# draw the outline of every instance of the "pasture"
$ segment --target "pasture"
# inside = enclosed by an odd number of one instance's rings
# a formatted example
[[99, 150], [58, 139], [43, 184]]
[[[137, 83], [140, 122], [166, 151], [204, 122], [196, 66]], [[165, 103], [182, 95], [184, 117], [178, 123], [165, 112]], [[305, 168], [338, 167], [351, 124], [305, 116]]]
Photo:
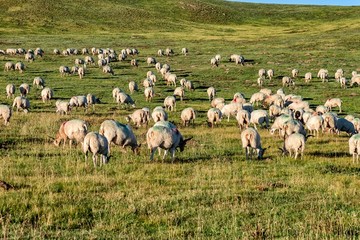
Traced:
[[[344, 68], [346, 78], [350, 80], [352, 70], [360, 71], [357, 33], [360, 27], [357, 7], [343, 7], [277, 6], [273, 13], [268, 13], [268, 5], [235, 3], [219, 1], [169, 1], [164, 1], [167, 24], [160, 24], [157, 1], [138, 1], [116, 4], [112, 1], [105, 1], [105, 5], [96, 6], [81, 14], [85, 7], [77, 1], [67, 1], [68, 18], [62, 22], [47, 1], [42, 16], [37, 13], [23, 11], [30, 7], [15, 0], [14, 6], [7, 6], [0, 21], [0, 49], [15, 48], [35, 49], [40, 46], [46, 53], [32, 62], [26, 62], [23, 55], [0, 55], [0, 65], [4, 66], [7, 61], [23, 61], [27, 67], [23, 74], [16, 71], [0, 71], [0, 104], [12, 105], [12, 99], [6, 99], [5, 86], [11, 82], [17, 87], [15, 96], [19, 95], [18, 85], [25, 82], [31, 85], [29, 99], [31, 107], [27, 114], [15, 110], [8, 126], [0, 122], [0, 178], [15, 187], [8, 191], [0, 189], [0, 215], [1, 237], [5, 239], [85, 238], [163, 239], [186, 238], [250, 239], [255, 238], [320, 238], [357, 239], [360, 234], [359, 212], [360, 166], [353, 163], [348, 151], [348, 135], [323, 133], [318, 137], [308, 139], [303, 159], [293, 159], [280, 153], [284, 141], [264, 128], [259, 129], [263, 146], [268, 147], [262, 160], [245, 160], [245, 153], [241, 145], [239, 128], [234, 118], [226, 119], [213, 128], [207, 127], [206, 112], [211, 107], [205, 90], [211, 86], [217, 88], [217, 95], [230, 102], [237, 91], [243, 93], [247, 100], [260, 89], [256, 83], [259, 68], [275, 69], [274, 80], [265, 80], [264, 86], [274, 92], [282, 86], [281, 77], [290, 75], [293, 68], [299, 69], [301, 75], [295, 79], [295, 87], [284, 87], [285, 94], [302, 95], [313, 109], [331, 97], [340, 97], [343, 102], [341, 117], [350, 114], [359, 117], [358, 101], [360, 90], [356, 85], [342, 89], [334, 79], [335, 69]], [[176, 160], [172, 163], [169, 156], [163, 162], [156, 153], [154, 162], [149, 160], [150, 154], [145, 142], [146, 127], [132, 128], [142, 146], [139, 155], [134, 155], [129, 148], [125, 152], [119, 147], [113, 147], [110, 163], [100, 168], [95, 168], [90, 160], [85, 163], [80, 144], [72, 148], [53, 145], [53, 139], [63, 121], [78, 118], [88, 122], [92, 131], [97, 131], [104, 120], [113, 119], [126, 124], [125, 117], [138, 108], [147, 107], [151, 109], [162, 104], [165, 97], [173, 94], [174, 87], [168, 87], [153, 65], [148, 65], [145, 60], [152, 55], [160, 63], [168, 63], [178, 79], [185, 78], [194, 82], [195, 91], [185, 91], [184, 102], [177, 101], [176, 111], [169, 113], [169, 120], [175, 123], [184, 137], [193, 137], [183, 152], [176, 152]], [[115, 74], [106, 74], [96, 65], [88, 65], [84, 78], [80, 80], [77, 75], [61, 76], [58, 69], [62, 65], [73, 66], [75, 59], [84, 55], [53, 55], [53, 49], [77, 48], [111, 48], [119, 52], [125, 48], [137, 48], [140, 53], [123, 61], [110, 62]], [[55, 113], [55, 100], [69, 100], [72, 96], [92, 93], [102, 101], [94, 110], [73, 109], [68, 116]], [[112, 99], [112, 89], [117, 86], [128, 93], [128, 81], [137, 81], [140, 91], [130, 95], [136, 101], [136, 108], [120, 106]], [[142, 84], [149, 69], [159, 77], [155, 87], [155, 98], [150, 102], [145, 101]], [[40, 95], [41, 89], [32, 86], [33, 79], [38, 76], [43, 77], [47, 86], [54, 90], [54, 98], [48, 103], [42, 103]], [[195, 124], [188, 127], [181, 126], [180, 113], [185, 107], [193, 107], [197, 113]], [[329, 70], [330, 82], [323, 83], [315, 76], [321, 67]], [[243, 67], [227, 60], [233, 53], [244, 55], [246, 61]], [[174, 50], [174, 56], [157, 56], [157, 51], [169, 47]], [[219, 53], [222, 57], [219, 67], [211, 67], [210, 59]], [[313, 72], [313, 78], [308, 84], [303, 81], [305, 72]], [[132, 58], [138, 59], [139, 67], [129, 65]], [[115, 13], [125, 10], [125, 14], [114, 21]], [[183, 47], [190, 49], [187, 56], [180, 54]], [[99, 17], [89, 21], [84, 17], [95, 15]], [[149, 12], [136, 10], [140, 5]], [[240, 10], [245, 13], [240, 17], [235, 14]]]

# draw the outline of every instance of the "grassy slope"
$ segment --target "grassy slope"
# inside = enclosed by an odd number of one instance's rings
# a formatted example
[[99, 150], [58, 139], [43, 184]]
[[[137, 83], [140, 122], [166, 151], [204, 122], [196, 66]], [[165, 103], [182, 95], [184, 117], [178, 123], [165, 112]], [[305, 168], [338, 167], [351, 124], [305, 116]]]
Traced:
[[[359, 29], [358, 8], [339, 7], [278, 6], [208, 1], [120, 1], [45, 1], [0, 1], [0, 5], [7, 10], [0, 13], [0, 49], [11, 47], [34, 48], [40, 46], [46, 51], [45, 57], [27, 65], [27, 71], [21, 75], [15, 72], [0, 73], [1, 90], [9, 81], [18, 85], [23, 82], [31, 83], [34, 76], [41, 75], [54, 90], [56, 99], [67, 99], [71, 96], [91, 92], [100, 97], [103, 102], [94, 113], [73, 112], [71, 116], [54, 115], [54, 102], [43, 105], [39, 99], [40, 90], [32, 89], [29, 98], [33, 107], [28, 115], [15, 113], [8, 127], [1, 126], [1, 144], [0, 177], [16, 185], [16, 191], [0, 192], [0, 210], [3, 237], [61, 238], [78, 237], [92, 238], [108, 236], [115, 238], [255, 238], [263, 236], [297, 238], [338, 237], [343, 238], [359, 236], [359, 167], [350, 163], [346, 144], [348, 137], [344, 135], [334, 137], [325, 135], [310, 139], [303, 162], [280, 157], [277, 148], [282, 145], [281, 140], [269, 135], [265, 129], [260, 130], [264, 146], [271, 146], [266, 155], [266, 161], [246, 162], [238, 141], [239, 134], [234, 121], [223, 121], [220, 127], [210, 130], [205, 124], [205, 113], [209, 107], [206, 99], [205, 88], [212, 85], [219, 89], [218, 95], [230, 100], [235, 91], [241, 91], [248, 97], [259, 89], [255, 85], [257, 70], [261, 68], [274, 68], [277, 76], [288, 75], [293, 67], [299, 68], [302, 76], [307, 71], [317, 72], [318, 68], [325, 67], [332, 73], [339, 67], [344, 68], [348, 77], [352, 70], [359, 70], [356, 34]], [[181, 159], [175, 163], [147, 162], [148, 152], [144, 146], [140, 156], [126, 155], [116, 148], [112, 160], [105, 168], [95, 170], [89, 162], [85, 165], [79, 148], [73, 150], [57, 148], [50, 142], [62, 120], [73, 118], [83, 118], [90, 122], [92, 130], [97, 130], [103, 119], [114, 118], [123, 122], [124, 116], [133, 111], [120, 109], [112, 102], [110, 92], [115, 85], [127, 90], [127, 82], [133, 79], [140, 83], [150, 68], [144, 63], [146, 56], [155, 56], [157, 49], [172, 46], [177, 54], [184, 45], [190, 49], [190, 56], [156, 57], [161, 62], [169, 62], [177, 76], [193, 79], [197, 88], [194, 92], [186, 92], [186, 101], [178, 104], [178, 111], [170, 114], [170, 119], [179, 124], [179, 110], [191, 105], [199, 111], [195, 128], [180, 128], [183, 135], [195, 137], [185, 152], [176, 154]], [[128, 61], [113, 63], [116, 76], [107, 76], [95, 67], [90, 67], [84, 81], [80, 81], [75, 76], [60, 78], [57, 69], [62, 63], [71, 66], [75, 57], [52, 56], [52, 48], [113, 47], [117, 51], [126, 47], [137, 47], [140, 51], [140, 68], [131, 68]], [[340, 89], [334, 81], [324, 85], [316, 78], [308, 86], [298, 79], [296, 88], [285, 91], [306, 96], [312, 105], [322, 104], [327, 97], [340, 95], [344, 102], [344, 114], [360, 114], [354, 97], [358, 96], [359, 88]], [[152, 103], [145, 103], [141, 91], [133, 96], [139, 106], [160, 106], [164, 97], [173, 92], [160, 82], [156, 87], [157, 96]], [[225, 57], [237, 51], [253, 62], [241, 67], [228, 63]], [[211, 69], [208, 63], [210, 58], [218, 52], [225, 58], [219, 68]], [[282, 85], [276, 80], [266, 85], [275, 91]], [[23, 57], [0, 57], [1, 62], [19, 60]], [[134, 130], [143, 143], [145, 128]], [[2, 93], [0, 99], [1, 103], [12, 104]], [[43, 125], [38, 127], [39, 115]]]

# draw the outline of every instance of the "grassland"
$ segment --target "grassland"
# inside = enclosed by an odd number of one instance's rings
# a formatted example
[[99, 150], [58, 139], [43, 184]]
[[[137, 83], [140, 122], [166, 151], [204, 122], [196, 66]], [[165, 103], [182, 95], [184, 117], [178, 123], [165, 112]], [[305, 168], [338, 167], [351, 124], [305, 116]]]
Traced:
[[[26, 72], [0, 72], [1, 103], [10, 105], [13, 101], [5, 96], [5, 85], [12, 82], [17, 86], [24, 82], [31, 83], [35, 76], [42, 76], [55, 92], [55, 99], [50, 103], [41, 103], [39, 89], [32, 88], [29, 97], [32, 107], [28, 114], [14, 112], [9, 126], [0, 125], [0, 178], [12, 184], [15, 189], [8, 191], [0, 190], [0, 215], [1, 237], [11, 239], [78, 238], [171, 239], [183, 238], [246, 239], [260, 238], [313, 239], [358, 239], [360, 234], [359, 212], [360, 166], [352, 163], [347, 147], [348, 136], [344, 134], [337, 136], [323, 134], [318, 138], [309, 138], [304, 159], [297, 160], [279, 155], [282, 140], [270, 135], [266, 129], [260, 129], [263, 145], [268, 148], [263, 161], [246, 161], [240, 142], [240, 133], [233, 118], [210, 130], [206, 123], [206, 112], [209, 108], [206, 92], [206, 87], [213, 86], [218, 90], [218, 95], [229, 101], [235, 92], [243, 92], [247, 98], [260, 89], [256, 86], [257, 72], [260, 68], [274, 68], [277, 79], [264, 85], [274, 91], [281, 87], [280, 76], [289, 75], [292, 68], [298, 68], [302, 77], [308, 70], [315, 75], [320, 68], [328, 68], [332, 77], [337, 68], [343, 68], [348, 79], [353, 70], [360, 70], [357, 34], [360, 28], [359, 7], [325, 7], [249, 4], [218, 1], [172, 1], [68, 1], [0, 1], [4, 10], [0, 14], [0, 49], [22, 47], [26, 49], [40, 47], [45, 50], [45, 56], [27, 64]], [[170, 64], [173, 72], [194, 82], [196, 89], [185, 93], [185, 101], [177, 104], [177, 111], [170, 114], [170, 119], [176, 123], [184, 136], [195, 137], [183, 153], [176, 153], [177, 159], [173, 164], [169, 159], [150, 162], [148, 150], [143, 146], [139, 157], [115, 147], [110, 163], [104, 167], [95, 169], [91, 162], [86, 162], [79, 146], [72, 149], [53, 146], [52, 141], [62, 121], [78, 117], [89, 122], [91, 130], [97, 131], [102, 121], [111, 118], [125, 123], [124, 117], [134, 110], [119, 107], [112, 101], [111, 90], [116, 86], [127, 90], [127, 83], [131, 80], [141, 83], [147, 71], [155, 69], [145, 63], [147, 56], [155, 56], [158, 61]], [[140, 51], [138, 68], [131, 67], [129, 61], [111, 63], [116, 75], [105, 75], [96, 67], [90, 67], [83, 81], [76, 76], [59, 77], [58, 69], [60, 65], [72, 66], [75, 58], [83, 56], [56, 56], [51, 53], [54, 48], [65, 49], [70, 47], [75, 48], [91, 47], [112, 48], [119, 52], [122, 48], [135, 47]], [[357, 103], [360, 91], [358, 87], [349, 87], [343, 91], [333, 79], [323, 85], [317, 77], [307, 85], [300, 76], [294, 89], [285, 88], [286, 93], [300, 94], [314, 106], [324, 103], [328, 97], [340, 96], [343, 101], [343, 116], [347, 114], [360, 115]], [[67, 116], [55, 115], [55, 101], [91, 92], [103, 102], [97, 106], [95, 112], [78, 110]], [[165, 96], [173, 93], [161, 80], [154, 88], [157, 94], [152, 103], [146, 103], [142, 91], [132, 94], [138, 108], [146, 106], [150, 108], [161, 105]], [[180, 125], [180, 111], [187, 106], [195, 107], [198, 114], [194, 127], [185, 128]], [[240, 53], [248, 60], [244, 66], [238, 66], [226, 60], [231, 53]], [[174, 48], [175, 57], [156, 57], [156, 51], [167, 47]], [[211, 68], [208, 60], [216, 54], [220, 54], [224, 57], [218, 68]], [[23, 56], [0, 56], [0, 66], [6, 62], [23, 60]], [[146, 128], [134, 129], [140, 143], [144, 143]], [[190, 48], [188, 57], [179, 54], [182, 47]]]

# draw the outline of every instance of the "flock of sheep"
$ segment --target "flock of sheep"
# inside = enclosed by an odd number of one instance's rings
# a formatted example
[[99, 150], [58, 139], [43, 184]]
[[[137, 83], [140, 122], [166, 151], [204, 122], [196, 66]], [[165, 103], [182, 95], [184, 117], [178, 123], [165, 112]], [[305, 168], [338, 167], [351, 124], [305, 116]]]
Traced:
[[[342, 100], [338, 98], [330, 98], [323, 104], [311, 110], [309, 102], [303, 100], [302, 96], [291, 94], [286, 95], [281, 88], [274, 93], [269, 89], [263, 87], [266, 77], [270, 82], [276, 73], [272, 70], [259, 69], [257, 83], [261, 89], [250, 97], [248, 103], [243, 93], [236, 92], [231, 102], [226, 103], [224, 98], [216, 97], [216, 89], [212, 87], [207, 88], [207, 93], [211, 107], [207, 113], [207, 122], [212, 128], [224, 118], [235, 117], [241, 132], [241, 140], [247, 159], [256, 152], [257, 158], [262, 159], [265, 149], [261, 145], [261, 138], [256, 126], [265, 125], [273, 135], [278, 131], [280, 136], [285, 140], [282, 149], [284, 154], [288, 153], [296, 158], [303, 155], [307, 138], [312, 134], [318, 136], [320, 130], [324, 132], [335, 133], [345, 132], [351, 136], [349, 140], [349, 151], [353, 156], [353, 161], [357, 161], [360, 153], [360, 120], [351, 115], [342, 118], [332, 111], [333, 107], [338, 107], [341, 113]], [[132, 121], [136, 127], [147, 125], [152, 118], [154, 125], [147, 130], [146, 141], [151, 153], [149, 159], [153, 161], [155, 150], [165, 149], [163, 159], [170, 150], [172, 160], [174, 160], [176, 147], [183, 151], [186, 144], [191, 138], [184, 138], [177, 127], [169, 121], [167, 111], [175, 111], [177, 96], [182, 102], [186, 90], [194, 91], [195, 87], [192, 82], [184, 78], [180, 79], [171, 70], [169, 64], [162, 64], [153, 57], [149, 57], [145, 60], [148, 66], [153, 65], [169, 87], [174, 87], [173, 95], [165, 97], [163, 106], [158, 106], [151, 111], [146, 107], [136, 110], [126, 118], [128, 122]], [[129, 124], [123, 124], [114, 120], [106, 120], [102, 123], [98, 132], [89, 132], [87, 123], [80, 119], [73, 119], [62, 123], [54, 141], [57, 146], [63, 141], [64, 147], [69, 138], [71, 147], [72, 141], [81, 142], [86, 159], [88, 152], [93, 153], [94, 167], [98, 164], [97, 155], [101, 155], [100, 165], [108, 162], [110, 154], [110, 147], [111, 143], [124, 147], [130, 146], [134, 154], [138, 152], [140, 146], [133, 131]], [[85, 59], [77, 58], [73, 67], [63, 66], [58, 67], [61, 76], [68, 74], [78, 74], [81, 80], [85, 75], [88, 65], [95, 65], [94, 56], [98, 58], [97, 66], [105, 73], [115, 74], [110, 63], [114, 61], [124, 61], [129, 56], [133, 56], [130, 62], [131, 66], [138, 67], [138, 62], [134, 56], [140, 54], [137, 49], [123, 49], [118, 55], [115, 50], [94, 48], [90, 50], [83, 48], [81, 52]], [[7, 97], [14, 99], [12, 108], [4, 104], [0, 105], [0, 115], [7, 125], [11, 117], [13, 108], [27, 112], [30, 106], [29, 101], [26, 97], [30, 90], [30, 86], [24, 82], [19, 88], [20, 96], [14, 97], [16, 85], [8, 84], [6, 90]], [[59, 100], [55, 102], [57, 114], [67, 114], [75, 107], [85, 107], [93, 106], [100, 101], [91, 93], [87, 95], [74, 96], [68, 101]], [[157, 75], [152, 71], [148, 71], [143, 82], [145, 100], [150, 102], [155, 95], [154, 87], [158, 79]], [[35, 50], [14, 49], [0, 50], [0, 54], [13, 55], [23, 54], [26, 61], [34, 61], [36, 56], [43, 57], [44, 51], [39, 48]], [[129, 94], [119, 88], [114, 88], [112, 92], [113, 99], [119, 104], [124, 104], [135, 107], [135, 103]], [[42, 88], [41, 95], [42, 101], [46, 102], [53, 98], [53, 92], [51, 88], [45, 86], [45, 80], [40, 77], [34, 77], [33, 85]], [[196, 111], [191, 106], [182, 110], [180, 117], [184, 126], [190, 125], [196, 119]], [[298, 69], [293, 69], [290, 77], [286, 76], [282, 77], [283, 88], [295, 85], [294, 79], [300, 78]], [[21, 61], [16, 63], [6, 62], [3, 71], [18, 70], [22, 73], [26, 68]], [[347, 83], [343, 69], [337, 69], [334, 78], [342, 87], [346, 87]], [[70, 48], [62, 51], [54, 49], [53, 54], [58, 55], [78, 55], [80, 51]], [[324, 82], [330, 80], [329, 72], [325, 69], [320, 69], [316, 76]], [[244, 65], [245, 60], [243, 56], [234, 53], [229, 60], [239, 64]], [[157, 52], [158, 56], [174, 56], [174, 51], [169, 48]], [[209, 61], [212, 67], [220, 66], [221, 55], [217, 55]], [[140, 89], [136, 81], [130, 81], [129, 90], [131, 94]], [[360, 84], [360, 75], [353, 71], [350, 86], [355, 83]], [[311, 81], [313, 75], [309, 72], [304, 75], [305, 82]], [[189, 50], [183, 47], [182, 54], [187, 55]], [[265, 109], [253, 109], [260, 104]]]

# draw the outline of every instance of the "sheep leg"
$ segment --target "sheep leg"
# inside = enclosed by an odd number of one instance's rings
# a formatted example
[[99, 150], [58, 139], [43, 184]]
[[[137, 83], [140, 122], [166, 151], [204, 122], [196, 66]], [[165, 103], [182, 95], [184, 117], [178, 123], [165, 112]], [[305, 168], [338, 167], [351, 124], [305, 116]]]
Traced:
[[168, 152], [167, 148], [166, 150], [165, 148], [164, 153], [162, 160], [164, 161], [166, 156]]
[[248, 160], [248, 147], [245, 147], [246, 160]]
[[93, 154], [93, 162], [95, 169], [96, 167], [97, 159], [97, 155], [95, 154]]

